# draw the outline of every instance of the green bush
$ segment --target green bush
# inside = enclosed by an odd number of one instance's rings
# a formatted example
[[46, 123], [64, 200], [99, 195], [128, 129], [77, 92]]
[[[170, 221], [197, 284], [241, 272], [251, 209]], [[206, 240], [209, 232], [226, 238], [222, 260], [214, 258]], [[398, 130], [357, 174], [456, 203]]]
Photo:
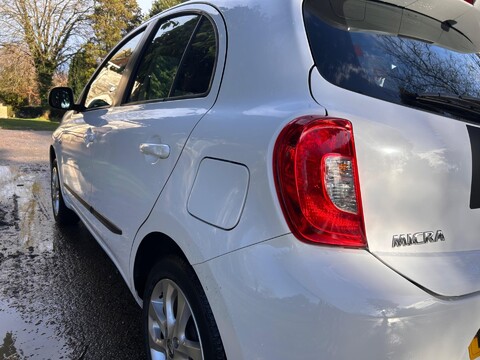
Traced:
[[19, 118], [30, 119], [37, 118], [41, 117], [44, 113], [45, 111], [43, 107], [39, 106], [19, 106], [16, 112], [16, 117]]

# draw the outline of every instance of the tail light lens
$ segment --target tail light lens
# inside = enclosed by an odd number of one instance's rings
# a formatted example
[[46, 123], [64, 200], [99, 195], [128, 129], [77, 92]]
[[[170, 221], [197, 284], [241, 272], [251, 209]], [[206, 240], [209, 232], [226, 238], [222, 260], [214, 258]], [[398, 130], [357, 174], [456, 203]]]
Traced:
[[282, 209], [292, 232], [300, 240], [322, 244], [352, 247], [367, 247], [366, 242], [352, 126], [348, 120], [307, 116], [292, 121], [281, 132], [275, 145], [274, 160], [275, 182]]

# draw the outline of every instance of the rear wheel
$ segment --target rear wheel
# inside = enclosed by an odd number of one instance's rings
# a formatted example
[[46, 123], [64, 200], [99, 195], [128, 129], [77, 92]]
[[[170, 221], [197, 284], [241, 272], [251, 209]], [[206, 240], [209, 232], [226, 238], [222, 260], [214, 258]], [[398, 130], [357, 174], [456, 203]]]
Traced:
[[215, 359], [220, 360], [226, 358], [221, 340], [212, 312], [200, 283], [193, 270], [187, 262], [178, 257], [168, 257], [163, 259], [154, 266], [149, 275], [145, 291], [143, 313], [148, 359], [158, 360], [177, 359], [188, 360]]
[[52, 206], [54, 218], [57, 224], [62, 225], [69, 225], [77, 223], [79, 219], [77, 215], [65, 205], [62, 194], [59, 176], [57, 160], [56, 159], [52, 162], [51, 171], [51, 196]]

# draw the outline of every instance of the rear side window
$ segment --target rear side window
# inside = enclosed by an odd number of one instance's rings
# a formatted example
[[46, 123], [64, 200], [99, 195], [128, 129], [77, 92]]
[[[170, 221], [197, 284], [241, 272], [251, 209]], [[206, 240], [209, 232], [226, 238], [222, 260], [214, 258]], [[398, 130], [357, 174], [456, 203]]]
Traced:
[[183, 55], [199, 19], [199, 16], [184, 16], [169, 20], [161, 24], [155, 36], [150, 44], [141, 60], [130, 97], [130, 101], [142, 101], [146, 100], [167, 98], [168, 96]]
[[480, 31], [478, 24], [474, 26], [450, 21], [441, 22], [425, 15], [389, 4], [372, 1], [351, 0], [346, 7], [341, 0], [322, 1], [306, 0], [304, 4], [304, 16], [306, 29], [310, 45], [317, 69], [327, 81], [349, 90], [388, 101], [439, 113], [448, 116], [477, 119], [479, 115], [480, 107]]
[[201, 96], [208, 92], [214, 68], [216, 56], [216, 39], [214, 27], [207, 18], [199, 15], [185, 15], [167, 21], [161, 24], [154, 38], [147, 48], [138, 68], [128, 102], [135, 102], [155, 100], [163, 100], [171, 98]]
[[171, 96], [186, 96], [203, 94], [208, 91], [212, 77], [216, 58], [216, 38], [214, 28], [212, 24], [207, 18], [203, 17], [199, 26], [190, 44], [179, 72], [176, 83], [173, 89]]

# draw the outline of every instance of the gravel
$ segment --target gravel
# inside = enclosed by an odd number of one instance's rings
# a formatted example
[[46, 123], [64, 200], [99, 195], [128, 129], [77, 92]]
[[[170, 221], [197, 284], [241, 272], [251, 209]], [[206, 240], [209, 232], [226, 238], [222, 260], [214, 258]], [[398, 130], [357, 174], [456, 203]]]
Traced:
[[0, 165], [25, 164], [31, 164], [35, 163], [40, 164], [47, 164], [49, 159], [49, 145], [51, 141], [51, 132], [45, 131], [32, 131], [6, 130], [0, 129]]

